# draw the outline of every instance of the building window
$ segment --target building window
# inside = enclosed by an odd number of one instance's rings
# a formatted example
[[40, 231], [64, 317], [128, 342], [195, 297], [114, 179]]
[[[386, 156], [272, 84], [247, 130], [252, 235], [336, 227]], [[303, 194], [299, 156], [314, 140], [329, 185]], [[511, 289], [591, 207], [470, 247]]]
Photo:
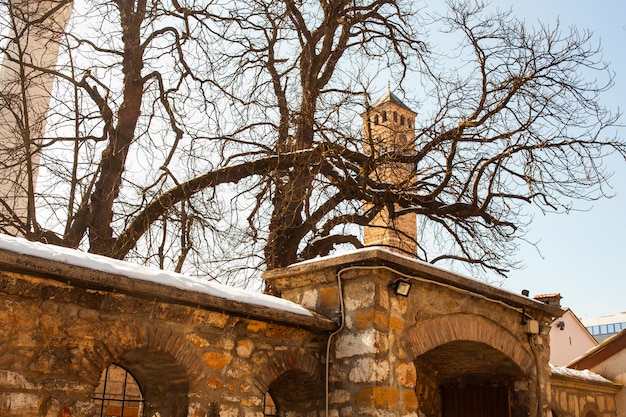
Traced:
[[277, 417], [279, 416], [279, 412], [277, 407], [272, 397], [269, 392], [265, 394], [264, 399], [263, 410], [264, 416], [269, 417]]
[[95, 416], [104, 417], [143, 417], [143, 409], [144, 401], [142, 393], [137, 382], [131, 374], [125, 369], [119, 366], [113, 364], [104, 371], [94, 395], [93, 401], [95, 405]]
[[374, 124], [377, 125], [379, 124], [379, 117], [377, 114], [374, 118]]
[[407, 138], [405, 134], [400, 134], [399, 137], [400, 144], [404, 145], [405, 144], [407, 143]]
[[397, 112], [393, 112], [393, 116], [394, 122], [398, 122], [398, 116]]
[[405, 117], [402, 115], [400, 118], [400, 124], [404, 126], [405, 122]]
[[387, 115], [386, 111], [383, 111], [382, 114], [382, 121], [385, 122], [387, 121]]

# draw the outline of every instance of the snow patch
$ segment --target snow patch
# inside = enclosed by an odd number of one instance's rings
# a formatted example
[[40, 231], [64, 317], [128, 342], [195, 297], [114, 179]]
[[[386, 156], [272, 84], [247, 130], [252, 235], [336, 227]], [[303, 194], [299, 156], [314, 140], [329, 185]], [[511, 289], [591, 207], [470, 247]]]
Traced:
[[588, 370], [577, 370], [561, 366], [550, 364], [550, 366], [552, 373], [558, 375], [571, 377], [591, 381], [607, 383], [613, 383], [609, 380], [600, 375]]
[[110, 274], [124, 276], [128, 278], [151, 282], [188, 291], [206, 294], [224, 299], [238, 301], [245, 303], [279, 310], [312, 317], [312, 313], [298, 304], [279, 298], [249, 291], [172, 272], [155, 269], [98, 255], [91, 254], [72, 249], [30, 241], [23, 239], [0, 234], [0, 249], [11, 252], [43, 259], [77, 267], [85, 268]]

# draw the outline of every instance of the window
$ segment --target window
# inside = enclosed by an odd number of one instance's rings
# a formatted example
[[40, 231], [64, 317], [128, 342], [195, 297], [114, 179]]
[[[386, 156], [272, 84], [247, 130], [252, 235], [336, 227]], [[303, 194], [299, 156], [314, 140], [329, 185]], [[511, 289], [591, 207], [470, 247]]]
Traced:
[[379, 117], [377, 114], [374, 118], [374, 124], [377, 125], [379, 124]]
[[398, 116], [397, 112], [393, 112], [393, 118], [394, 122], [398, 122]]
[[400, 118], [400, 124], [404, 126], [405, 122], [405, 117], [402, 115]]
[[269, 392], [265, 394], [264, 399], [263, 410], [264, 416], [270, 417], [274, 417], [279, 416], [279, 413], [274, 401], [272, 397]]
[[104, 371], [94, 395], [93, 401], [96, 406], [96, 411], [95, 416], [104, 417], [143, 417], [143, 411], [144, 399], [138, 384], [131, 374], [125, 369], [119, 366], [113, 364]]
[[383, 111], [382, 114], [382, 121], [385, 122], [387, 121], [387, 115], [386, 111]]

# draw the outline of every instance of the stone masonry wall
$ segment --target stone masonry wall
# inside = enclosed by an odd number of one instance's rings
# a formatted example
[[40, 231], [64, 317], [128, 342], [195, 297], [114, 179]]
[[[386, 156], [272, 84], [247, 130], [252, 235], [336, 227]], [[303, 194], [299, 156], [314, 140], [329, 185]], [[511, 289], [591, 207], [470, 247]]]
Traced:
[[[91, 398], [104, 369], [112, 363], [122, 365], [134, 375], [146, 391], [145, 398], [152, 416], [157, 412], [162, 416], [192, 416], [255, 417], [263, 415], [264, 394], [272, 389], [277, 397], [283, 399], [282, 409], [303, 410], [307, 403], [289, 404], [289, 398], [297, 397], [298, 391], [323, 393], [322, 359], [319, 354], [324, 351], [326, 335], [291, 326], [247, 318], [215, 311], [145, 299], [131, 295], [81, 288], [46, 279], [7, 272], [0, 272], [0, 321], [3, 327], [0, 333], [0, 416], [51, 416], [90, 416], [93, 410]], [[284, 374], [289, 374], [288, 383], [277, 384]], [[176, 406], [158, 403], [175, 402], [182, 398], [183, 404]], [[165, 401], [162, 396], [181, 394]]]
[[575, 378], [570, 378], [562, 376], [553, 376], [551, 380], [552, 404], [553, 417], [614, 417], [618, 415], [616, 407], [615, 395], [619, 391], [620, 387], [609, 384], [600, 384]]
[[[479, 297], [469, 292], [423, 280], [412, 280], [413, 287], [408, 297], [396, 296], [388, 285], [403, 277], [398, 271], [380, 266], [349, 266], [337, 272], [342, 283], [344, 306], [344, 328], [333, 340], [331, 354], [331, 413], [336, 416], [390, 416], [442, 415], [439, 388], [442, 384], [456, 384], [483, 379], [482, 385], [504, 384], [512, 390], [518, 415], [547, 415], [549, 398], [547, 379], [549, 351], [546, 338], [540, 346], [532, 347], [522, 321], [521, 309], [511, 308], [504, 303]], [[327, 315], [336, 315], [340, 309], [337, 278], [327, 276], [325, 281], [304, 274], [283, 287], [278, 286], [287, 298]], [[543, 323], [550, 319], [534, 314]], [[298, 287], [298, 278], [304, 286]]]

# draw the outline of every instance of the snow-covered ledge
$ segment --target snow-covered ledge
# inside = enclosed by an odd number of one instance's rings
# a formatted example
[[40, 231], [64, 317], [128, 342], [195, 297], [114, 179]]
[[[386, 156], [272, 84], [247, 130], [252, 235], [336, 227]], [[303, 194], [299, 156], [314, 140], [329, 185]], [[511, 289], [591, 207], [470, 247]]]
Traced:
[[11, 271], [32, 274], [91, 289], [120, 292], [143, 298], [160, 300], [276, 322], [281, 322], [321, 331], [333, 330], [335, 323], [316, 314], [297, 304], [280, 298], [244, 290], [197, 278], [147, 267], [67, 248], [28, 241], [24, 239], [0, 234], [0, 265]]

